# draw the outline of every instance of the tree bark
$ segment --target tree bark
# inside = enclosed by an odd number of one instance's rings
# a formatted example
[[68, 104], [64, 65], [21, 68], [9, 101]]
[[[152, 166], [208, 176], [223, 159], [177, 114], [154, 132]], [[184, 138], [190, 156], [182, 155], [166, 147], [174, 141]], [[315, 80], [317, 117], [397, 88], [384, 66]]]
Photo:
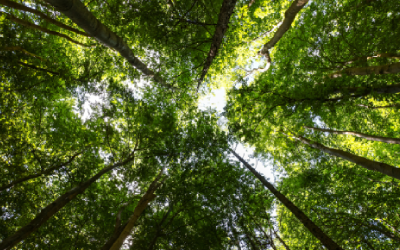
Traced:
[[54, 75], [60, 75], [60, 73], [45, 69], [38, 67], [34, 65], [28, 64], [21, 62], [19, 62], [17, 63], [23, 66], [31, 68], [37, 70], [53, 74]]
[[249, 235], [246, 231], [245, 234], [246, 237], [250, 243], [252, 250], [259, 250], [259, 249], [256, 244], [251, 237], [251, 235]]
[[313, 127], [303, 126], [305, 128], [323, 132], [326, 132], [336, 134], [346, 134], [351, 135], [369, 140], [373, 141], [377, 141], [382, 142], [393, 144], [400, 144], [400, 139], [396, 138], [383, 137], [370, 135], [352, 131], [339, 131], [327, 129], [317, 128]]
[[153, 182], [150, 185], [146, 192], [139, 201], [135, 208], [133, 213], [128, 220], [124, 225], [119, 227], [101, 249], [102, 250], [119, 250], [127, 237], [131, 232], [137, 220], [147, 206], [149, 202], [153, 200], [156, 196], [154, 193], [162, 183], [162, 180], [159, 184], [159, 180], [162, 175], [163, 171], [160, 172]]
[[307, 145], [313, 148], [318, 149], [322, 151], [331, 155], [336, 156], [354, 163], [365, 168], [369, 170], [376, 171], [386, 175], [400, 180], [400, 169], [382, 162], [378, 162], [362, 157], [353, 154], [345, 151], [331, 148], [325, 146], [319, 143], [311, 141], [303, 137], [299, 136], [293, 136], [298, 140]]
[[372, 93], [370, 92], [375, 92], [379, 94], [395, 94], [400, 93], [400, 84], [391, 84], [393, 85], [389, 85], [380, 87], [351, 87], [342, 89], [338, 89], [333, 92], [336, 93], [341, 93], [346, 92], [350, 93], [355, 94], [355, 93], [365, 95]]
[[373, 56], [368, 56], [356, 57], [347, 62], [343, 62], [343, 64], [349, 64], [353, 63], [357, 61], [365, 61], [370, 60], [374, 58], [384, 57], [385, 58], [389, 58], [400, 59], [400, 54], [398, 53], [380, 53]]
[[[149, 245], [148, 250], [152, 250], [158, 238], [159, 237], [160, 237], [162, 230], [161, 226], [165, 221], [173, 209], [173, 207], [174, 207], [172, 203], [170, 203], [168, 211], [167, 211], [158, 225], [157, 228], [156, 232], [152, 240]], [[173, 216], [172, 220], [176, 217], [174, 216]]]
[[264, 186], [270, 190], [275, 196], [278, 199], [283, 203], [285, 207], [289, 209], [299, 220], [316, 238], [320, 240], [325, 247], [330, 250], [336, 250], [343, 249], [328, 236], [312, 221], [296, 206], [285, 196], [277, 190], [276, 190], [274, 186], [270, 183], [260, 174], [249, 164], [233, 150], [231, 148], [230, 150], [239, 160], [241, 162], [262, 182]]
[[23, 11], [32, 13], [37, 15], [43, 19], [59, 27], [70, 31], [83, 36], [90, 37], [87, 33], [78, 30], [62, 23], [49, 17], [43, 13], [35, 9], [30, 8], [26, 6], [12, 1], [6, 0], [0, 0], [0, 4], [15, 9], [21, 10]]
[[134, 155], [132, 153], [125, 161], [112, 165], [108, 167], [104, 168], [100, 171], [94, 176], [87, 181], [73, 188], [58, 198], [53, 202], [43, 209], [41, 211], [32, 221], [25, 226], [20, 229], [14, 234], [6, 239], [3, 240], [0, 244], [0, 249], [10, 249], [20, 242], [27, 238], [30, 234], [34, 232], [42, 225], [65, 206], [78, 195], [84, 192], [90, 185], [101, 177], [101, 176], [115, 168], [122, 166], [128, 163], [134, 159]]
[[26, 50], [19, 46], [10, 46], [8, 47], [4, 47], [0, 49], [0, 51], [20, 51], [27, 55], [40, 59], [42, 61], [46, 60], [41, 57], [29, 52], [29, 51]]
[[289, 246], [287, 246], [287, 245], [283, 240], [278, 234], [275, 230], [269, 218], [267, 218], [267, 221], [270, 226], [270, 230], [271, 228], [275, 236], [279, 241], [285, 248], [286, 250], [290, 250]]
[[222, 7], [221, 7], [216, 28], [215, 30], [213, 39], [209, 53], [205, 63], [200, 77], [198, 81], [197, 92], [201, 84], [211, 65], [213, 60], [216, 56], [221, 45], [225, 33], [228, 28], [228, 24], [234, 8], [236, 4], [237, 0], [223, 0]]
[[307, 4], [308, 0], [295, 0], [291, 5], [287, 11], [285, 13], [285, 18], [282, 23], [281, 25], [276, 32], [269, 42], [266, 43], [260, 51], [259, 54], [263, 55], [269, 58], [269, 51], [283, 36], [290, 28], [296, 16], [306, 4]]
[[288, 246], [278, 234], [274, 229], [272, 229], [274, 233], [275, 236], [285, 248], [286, 250], [290, 250], [289, 246]]
[[119, 52], [121, 56], [125, 58], [131, 65], [139, 70], [145, 75], [152, 78], [156, 82], [165, 87], [174, 88], [169, 84], [167, 84], [163, 78], [151, 70], [133, 54], [127, 43], [120, 37], [103, 24], [89, 11], [81, 1], [77, 0], [44, 0], [53, 6], [59, 11], [68, 17], [81, 28], [87, 32], [91, 36], [95, 38], [100, 42], [109, 47]]
[[53, 167], [51, 167], [36, 174], [29, 175], [25, 177], [23, 177], [11, 182], [11, 183], [4, 185], [0, 187], [0, 192], [4, 191], [4, 190], [12, 187], [18, 184], [28, 180], [42, 176], [51, 174], [54, 170], [57, 170], [66, 165], [70, 164], [77, 156], [81, 154], [81, 152], [74, 154], [67, 162], [65, 162]]
[[0, 13], [1, 13], [6, 15], [8, 19], [29, 28], [35, 29], [51, 35], [53, 35], [64, 38], [71, 42], [81, 46], [87, 47], [91, 47], [91, 45], [87, 45], [79, 42], [73, 39], [68, 36], [55, 31], [52, 31], [48, 29], [29, 22], [22, 19], [18, 18], [11, 14], [10, 14], [0, 11]]
[[393, 108], [399, 108], [400, 106], [400, 104], [396, 104], [385, 106], [370, 106], [361, 104], [357, 104], [357, 106], [363, 107], [369, 109], [378, 109]]
[[335, 78], [343, 77], [345, 75], [351, 76], [358, 75], [382, 74], [393, 74], [400, 73], [400, 62], [397, 63], [396, 63], [380, 66], [372, 66], [356, 68], [350, 68], [335, 72], [329, 75], [327, 76], [332, 79]]

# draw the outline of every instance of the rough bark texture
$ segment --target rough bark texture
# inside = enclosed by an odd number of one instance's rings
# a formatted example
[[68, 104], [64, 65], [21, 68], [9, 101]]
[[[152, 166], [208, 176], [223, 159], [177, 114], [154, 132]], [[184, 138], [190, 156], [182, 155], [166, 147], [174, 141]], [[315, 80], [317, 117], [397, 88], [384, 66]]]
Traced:
[[369, 170], [376, 171], [386, 175], [400, 180], [400, 169], [385, 163], [378, 162], [361, 157], [345, 151], [340, 150], [327, 147], [319, 143], [311, 141], [303, 137], [299, 136], [295, 136], [296, 139], [311, 147], [318, 149], [322, 151], [331, 155], [336, 156], [354, 163], [365, 168]]
[[153, 200], [156, 196], [154, 193], [161, 184], [158, 182], [162, 174], [162, 170], [155, 179], [150, 185], [146, 192], [139, 201], [135, 208], [133, 213], [128, 220], [124, 225], [119, 227], [101, 249], [102, 250], [119, 250], [127, 237], [131, 232], [137, 220], [141, 214], [147, 206], [149, 202]]
[[230, 19], [230, 17], [236, 4], [237, 0], [223, 0], [222, 7], [221, 7], [216, 28], [210, 50], [202, 71], [201, 75], [198, 81], [197, 92], [200, 86], [204, 79], [211, 65], [213, 60], [216, 56], [221, 45], [225, 33], [228, 28], [228, 24]]
[[53, 202], [43, 209], [41, 211], [30, 223], [20, 229], [14, 234], [6, 239], [3, 240], [0, 244], [0, 249], [10, 249], [17, 244], [26, 238], [32, 233], [34, 232], [49, 219], [55, 214], [59, 211], [73, 199], [78, 195], [84, 192], [91, 184], [97, 180], [103, 175], [113, 169], [128, 163], [135, 158], [131, 156], [124, 161], [102, 169], [101, 171], [87, 181], [83, 183], [78, 186], [73, 188], [58, 198]]
[[40, 176], [45, 176], [50, 174], [54, 171], [58, 169], [71, 163], [77, 156], [81, 154], [82, 153], [78, 153], [74, 155], [68, 160], [69, 161], [60, 164], [53, 167], [51, 167], [36, 174], [29, 175], [25, 177], [23, 177], [11, 182], [11, 183], [4, 185], [0, 187], [0, 192], [6, 189], [13, 187], [13, 186], [28, 180], [39, 177]]
[[277, 198], [283, 203], [285, 207], [289, 209], [299, 220], [316, 238], [320, 240], [325, 247], [330, 250], [338, 250], [343, 248], [339, 246], [328, 236], [315, 224], [296, 206], [288, 199], [282, 194], [270, 183], [260, 174], [249, 164], [234, 151], [231, 148], [230, 150], [239, 160], [241, 162], [262, 182], [264, 186], [268, 188], [275, 196]]
[[269, 58], [269, 49], [271, 49], [283, 36], [290, 28], [296, 16], [306, 4], [307, 4], [308, 0], [295, 0], [291, 5], [287, 11], [285, 13], [285, 18], [280, 26], [270, 41], [266, 43], [260, 51], [259, 53]]
[[68, 17], [81, 28], [87, 32], [91, 36], [95, 38], [100, 42], [109, 47], [119, 52], [121, 56], [125, 58], [132, 66], [136, 68], [144, 74], [163, 86], [171, 88], [172, 86], [166, 83], [163, 78], [151, 70], [133, 54], [127, 43], [120, 37], [103, 24], [87, 9], [83, 3], [78, 0], [45, 0], [59, 11]]
[[344, 134], [351, 135], [369, 140], [373, 141], [377, 141], [382, 142], [393, 144], [400, 144], [400, 139], [396, 138], [392, 138], [376, 136], [370, 135], [352, 131], [339, 131], [327, 129], [318, 128], [312, 127], [304, 126], [304, 128], [310, 129], [318, 131], [331, 133], [336, 134]]
[[327, 76], [330, 78], [337, 78], [341, 77], [345, 75], [351, 76], [356, 75], [360, 75], [381, 74], [393, 74], [400, 73], [400, 62], [397, 63], [396, 63], [380, 66], [374, 66], [355, 68], [349, 68], [344, 70], [338, 71]]
[[0, 0], [0, 4], [11, 8], [20, 10], [38, 15], [38, 16], [47, 21], [62, 28], [83, 36], [90, 37], [87, 33], [78, 30], [62, 23], [49, 17], [43, 13], [35, 9], [30, 8], [26, 6], [12, 1], [6, 0]]
[[6, 15], [8, 19], [29, 28], [35, 29], [43, 32], [48, 34], [58, 36], [66, 39], [71, 42], [81, 46], [87, 47], [91, 47], [91, 45], [89, 45], [83, 44], [73, 39], [68, 36], [55, 31], [52, 31], [48, 29], [29, 22], [22, 19], [16, 17], [10, 14], [3, 12], [0, 11], [0, 13]]

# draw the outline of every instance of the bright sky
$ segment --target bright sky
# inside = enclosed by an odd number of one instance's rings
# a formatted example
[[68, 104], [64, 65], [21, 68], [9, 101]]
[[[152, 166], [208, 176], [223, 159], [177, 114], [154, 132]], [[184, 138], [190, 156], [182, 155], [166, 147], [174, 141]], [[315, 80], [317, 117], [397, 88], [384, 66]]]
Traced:
[[[226, 103], [226, 90], [223, 86], [222, 88], [212, 90], [211, 92], [199, 98], [198, 107], [200, 110], [204, 110], [212, 108], [216, 110], [220, 115], [224, 110]], [[275, 181], [273, 173], [273, 168], [271, 164], [265, 163], [249, 157], [254, 154], [254, 148], [248, 147], [242, 144], [238, 144], [236, 148], [236, 152], [240, 155], [254, 167], [255, 167], [257, 171], [265, 176], [270, 182], [274, 183]], [[87, 99], [84, 104], [80, 116], [83, 121], [89, 118], [91, 113], [93, 112], [91, 105], [101, 104], [104, 97], [94, 95], [86, 94]], [[220, 116], [219, 125], [222, 126], [225, 124], [224, 117]], [[258, 68], [262, 64], [258, 63], [252, 66], [251, 68]], [[137, 88], [137, 87], [127, 82], [128, 88]], [[237, 160], [232, 154], [232, 160]]]
[[[250, 156], [254, 154], [254, 148], [247, 147], [241, 143], [237, 147], [235, 151], [254, 167], [255, 167], [257, 171], [266, 177], [269, 181], [273, 183], [275, 182], [273, 172], [273, 168], [271, 164], [261, 162], [251, 158]], [[212, 92], [202, 97], [201, 97], [198, 104], [198, 108], [201, 110], [205, 110], [210, 108], [214, 108], [220, 115], [223, 110], [226, 104], [226, 92], [225, 88], [220, 88], [210, 91]], [[236, 157], [232, 155], [231, 159], [237, 161]], [[219, 120], [223, 123], [223, 119]]]

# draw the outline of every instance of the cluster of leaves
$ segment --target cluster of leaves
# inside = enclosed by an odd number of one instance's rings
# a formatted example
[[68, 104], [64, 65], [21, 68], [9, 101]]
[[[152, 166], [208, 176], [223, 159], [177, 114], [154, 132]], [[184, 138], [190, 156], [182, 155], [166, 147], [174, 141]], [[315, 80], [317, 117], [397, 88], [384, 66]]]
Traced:
[[[251, 82], [242, 81], [240, 86], [230, 90], [226, 113], [229, 118], [230, 131], [243, 141], [255, 146], [258, 153], [264, 157], [271, 159], [283, 175], [279, 183], [280, 188], [287, 196], [340, 245], [353, 249], [391, 249], [399, 247], [398, 217], [393, 215], [398, 213], [398, 181], [383, 174], [370, 171], [343, 159], [326, 154], [303, 143], [297, 139], [301, 136], [328, 147], [345, 151], [372, 160], [399, 167], [398, 153], [399, 145], [373, 141], [348, 135], [340, 135], [314, 130], [306, 127], [323, 128], [338, 131], [350, 131], [390, 138], [399, 138], [398, 91], [385, 92], [381, 89], [395, 87], [398, 82], [398, 74], [367, 74], [356, 71], [364, 68], [396, 64], [399, 57], [384, 57], [382, 53], [397, 55], [399, 47], [395, 42], [399, 37], [395, 24], [399, 17], [400, 5], [394, 1], [312, 1], [301, 15], [293, 28], [287, 32], [271, 53], [271, 68]], [[285, 207], [279, 206], [279, 227], [291, 249], [318, 249], [322, 244], [314, 238]], [[331, 75], [348, 70], [355, 73], [333, 77]]]
[[[5, 243], [36, 218], [42, 218], [43, 223], [12, 246], [16, 249], [101, 249], [114, 233], [134, 216], [139, 216], [122, 249], [322, 249], [322, 244], [250, 174], [230, 159], [229, 146], [239, 141], [255, 146], [258, 156], [270, 160], [282, 176], [277, 183], [278, 189], [337, 243], [347, 249], [392, 249], [400, 247], [398, 196], [399, 182], [381, 173], [374, 172], [314, 149], [295, 139], [301, 136], [329, 147], [343, 150], [371, 160], [398, 166], [399, 145], [321, 132], [306, 127], [324, 127], [333, 130], [352, 131], [392, 138], [399, 138], [398, 76], [379, 69], [379, 74], [367, 73], [371, 68], [398, 64], [400, 4], [396, 1], [368, 0], [310, 1], [295, 19], [292, 27], [270, 52], [269, 70], [250, 81], [254, 65], [265, 65], [256, 54], [290, 14], [284, 12], [294, 3], [286, 0], [237, 1], [221, 46], [206, 76], [207, 86], [232, 86], [225, 114], [228, 119], [228, 132], [218, 128], [218, 117], [214, 111], [197, 111], [196, 87], [217, 31], [221, 6], [228, 0], [81, 1], [99, 21], [125, 41], [139, 60], [174, 88], [167, 89], [151, 82], [119, 54], [99, 43], [46, 1], [26, 1], [17, 3], [35, 11], [14, 8], [16, 1], [3, 0], [0, 15], [0, 229], [0, 239]], [[135, 210], [159, 173], [164, 173], [155, 192], [156, 197], [140, 215]], [[60, 197], [76, 189], [82, 190], [53, 215], [42, 214]]]

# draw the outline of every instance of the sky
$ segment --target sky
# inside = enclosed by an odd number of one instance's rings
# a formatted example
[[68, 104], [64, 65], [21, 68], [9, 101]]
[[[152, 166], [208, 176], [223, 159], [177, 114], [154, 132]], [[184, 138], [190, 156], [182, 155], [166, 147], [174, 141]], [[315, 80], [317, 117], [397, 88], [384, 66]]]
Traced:
[[[235, 151], [244, 159], [252, 165], [256, 170], [267, 178], [270, 182], [274, 183], [275, 181], [273, 173], [273, 169], [272, 164], [264, 163], [255, 159], [249, 156], [254, 155], [254, 148], [245, 145], [241, 143], [237, 145], [237, 146]], [[199, 98], [198, 107], [201, 110], [205, 110], [210, 108], [214, 108], [220, 114], [222, 113], [226, 104], [226, 90], [223, 86], [222, 88], [212, 90], [212, 91], [204, 96]], [[232, 154], [232, 160], [237, 160]], [[223, 123], [223, 119], [223, 118], [219, 120]]]
[[[199, 98], [198, 107], [199, 110], [215, 109], [220, 115], [219, 125], [224, 126], [226, 122], [224, 120], [227, 118], [222, 117], [221, 114], [224, 110], [226, 103], [227, 96], [225, 86], [220, 88], [211, 90], [209, 93], [204, 95]], [[241, 143], [236, 146], [236, 152], [244, 159], [248, 162], [260, 173], [266, 177], [269, 181], [273, 183], [275, 182], [273, 166], [267, 162], [258, 161], [258, 160], [251, 157], [254, 153], [254, 148], [245, 145]], [[104, 97], [90, 94], [86, 94], [86, 100], [83, 106], [83, 110], [79, 114], [80, 118], [84, 121], [89, 118], [93, 111], [91, 105], [97, 105], [101, 104]], [[137, 86], [132, 84], [127, 81], [126, 83], [128, 88], [136, 88], [137, 91]], [[252, 63], [255, 65], [251, 65], [251, 68], [258, 68], [262, 63]], [[232, 154], [231, 161], [238, 161]], [[250, 78], [249, 81], [253, 81]], [[145, 83], [139, 84], [141, 85]]]

